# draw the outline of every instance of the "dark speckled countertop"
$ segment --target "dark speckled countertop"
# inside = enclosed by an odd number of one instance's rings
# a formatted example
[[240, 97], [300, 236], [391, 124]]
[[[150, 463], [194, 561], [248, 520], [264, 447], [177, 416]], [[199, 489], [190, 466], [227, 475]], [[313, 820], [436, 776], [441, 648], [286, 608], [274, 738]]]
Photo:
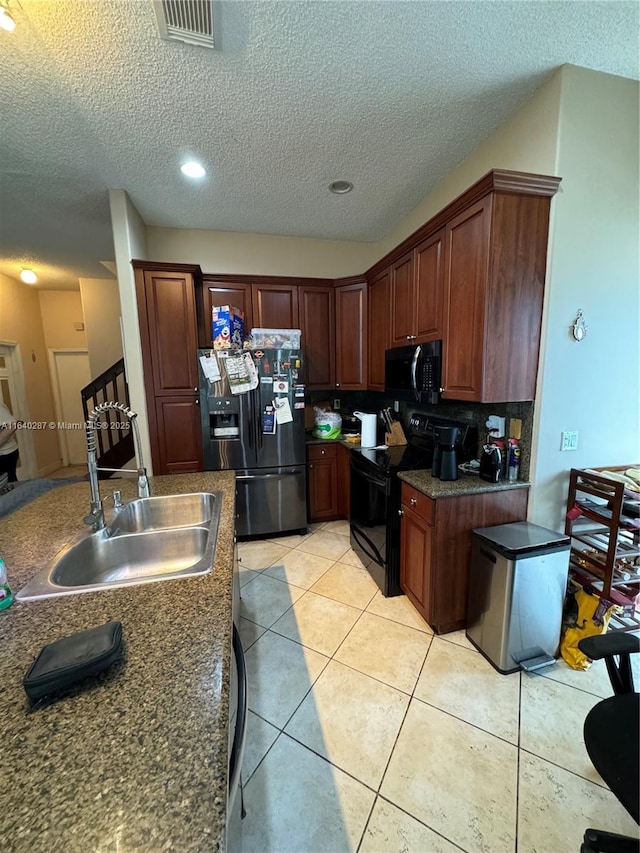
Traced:
[[524, 481], [492, 483], [485, 481], [474, 475], [464, 474], [454, 481], [442, 481], [432, 476], [429, 470], [402, 471], [398, 474], [399, 478], [431, 498], [435, 499], [515, 489], [530, 488], [531, 483]]
[[[152, 495], [220, 490], [224, 492], [213, 573], [207, 575], [15, 604], [0, 613], [0, 718], [2, 722], [0, 748], [0, 845], [4, 851], [83, 851], [217, 851], [225, 848], [226, 797], [228, 754], [228, 702], [231, 644], [234, 506], [234, 473], [170, 475], [151, 479]], [[10, 585], [15, 594], [83, 529], [82, 519], [89, 509], [89, 483], [81, 482], [55, 489], [0, 522], [0, 555], [5, 559]], [[53, 640], [111, 620], [122, 621], [126, 646], [124, 658], [87, 686], [54, 703], [29, 713], [21, 679], [40, 648]], [[135, 497], [135, 482], [119, 480], [124, 501]], [[109, 495], [115, 484], [102, 483], [102, 495]]]

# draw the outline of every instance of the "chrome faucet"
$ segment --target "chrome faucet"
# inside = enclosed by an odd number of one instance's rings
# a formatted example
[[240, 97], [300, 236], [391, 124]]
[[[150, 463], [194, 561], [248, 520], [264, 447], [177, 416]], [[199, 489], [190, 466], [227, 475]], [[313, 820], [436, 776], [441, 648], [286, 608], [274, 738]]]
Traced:
[[[100, 494], [98, 476], [99, 471], [114, 473], [124, 471], [136, 473], [138, 477], [138, 497], [150, 497], [149, 483], [146, 470], [144, 466], [143, 454], [137, 422], [137, 414], [125, 405], [117, 402], [104, 402], [96, 406], [89, 415], [86, 428], [89, 479], [91, 491], [91, 500], [90, 513], [83, 519], [86, 524], [91, 525], [94, 531], [102, 530], [105, 526], [104, 507]], [[107, 411], [116, 411], [122, 413], [128, 418], [133, 430], [136, 461], [137, 468], [133, 469], [122, 469], [102, 468], [97, 466], [96, 441], [97, 417]]]

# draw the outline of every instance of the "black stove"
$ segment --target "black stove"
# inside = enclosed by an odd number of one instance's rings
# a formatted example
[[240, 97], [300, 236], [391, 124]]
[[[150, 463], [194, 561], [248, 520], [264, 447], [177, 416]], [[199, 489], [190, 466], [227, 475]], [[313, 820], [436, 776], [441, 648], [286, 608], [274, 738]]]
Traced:
[[457, 426], [460, 430], [459, 461], [466, 461], [477, 452], [477, 429], [472, 425], [449, 421], [416, 412], [409, 420], [406, 445], [377, 449], [358, 448], [351, 455], [351, 501], [350, 534], [351, 544], [386, 597], [401, 594], [400, 581], [400, 500], [401, 484], [397, 475], [400, 471], [431, 469], [437, 441], [438, 429], [443, 426]]

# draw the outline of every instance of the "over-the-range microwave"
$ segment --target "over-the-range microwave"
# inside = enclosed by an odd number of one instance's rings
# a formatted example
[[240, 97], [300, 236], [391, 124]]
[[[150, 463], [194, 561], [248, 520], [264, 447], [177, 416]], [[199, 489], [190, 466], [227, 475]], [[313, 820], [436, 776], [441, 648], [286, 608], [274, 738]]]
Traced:
[[441, 387], [442, 340], [427, 343], [388, 349], [385, 353], [385, 394], [399, 400], [427, 404], [439, 403]]

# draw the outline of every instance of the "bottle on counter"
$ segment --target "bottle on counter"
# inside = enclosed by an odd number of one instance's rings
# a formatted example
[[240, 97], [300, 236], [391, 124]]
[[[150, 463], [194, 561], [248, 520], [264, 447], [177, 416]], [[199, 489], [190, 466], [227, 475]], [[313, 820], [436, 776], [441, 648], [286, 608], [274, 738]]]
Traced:
[[520, 456], [521, 452], [518, 439], [510, 438], [508, 441], [508, 481], [513, 482], [517, 481], [519, 476]]
[[2, 558], [0, 558], [0, 610], [6, 609], [13, 603], [14, 597], [8, 583], [7, 577], [6, 566]]

